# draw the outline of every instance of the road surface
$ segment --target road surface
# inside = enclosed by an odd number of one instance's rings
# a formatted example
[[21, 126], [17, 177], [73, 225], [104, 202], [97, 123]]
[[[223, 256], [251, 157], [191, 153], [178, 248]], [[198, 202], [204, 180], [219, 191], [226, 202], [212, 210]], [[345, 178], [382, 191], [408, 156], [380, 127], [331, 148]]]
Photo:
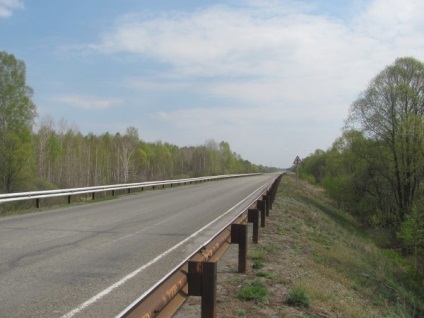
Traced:
[[244, 198], [257, 196], [276, 177], [270, 174], [239, 178], [144, 192], [120, 197], [113, 200], [73, 206], [42, 212], [0, 219], [0, 317], [114, 317], [171, 270], [187, 257], [247, 206]]

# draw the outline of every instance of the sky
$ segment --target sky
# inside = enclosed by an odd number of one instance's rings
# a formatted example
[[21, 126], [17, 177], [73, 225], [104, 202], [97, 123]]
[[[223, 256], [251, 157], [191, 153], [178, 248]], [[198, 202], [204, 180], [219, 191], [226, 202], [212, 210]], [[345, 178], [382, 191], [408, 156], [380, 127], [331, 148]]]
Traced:
[[376, 75], [398, 58], [408, 56], [424, 61], [424, 0], [231, 0], [227, 1], [163, 0], [0, 0], [0, 49], [25, 62], [27, 73], [27, 84], [34, 89], [33, 101], [37, 105], [38, 123], [50, 117], [57, 125], [65, 123], [84, 134], [124, 133], [129, 126], [137, 128], [141, 139], [148, 142], [163, 141], [181, 146], [198, 146], [210, 139], [229, 142], [232, 150], [253, 163], [284, 168], [291, 166], [296, 156], [304, 158], [318, 149], [326, 150], [340, 136], [351, 105]]

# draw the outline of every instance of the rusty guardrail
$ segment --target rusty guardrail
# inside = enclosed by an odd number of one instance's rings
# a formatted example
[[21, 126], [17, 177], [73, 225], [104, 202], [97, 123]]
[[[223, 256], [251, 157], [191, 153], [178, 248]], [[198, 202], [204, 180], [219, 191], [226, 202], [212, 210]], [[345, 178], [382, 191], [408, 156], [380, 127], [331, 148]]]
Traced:
[[282, 175], [275, 178], [268, 188], [264, 190], [261, 194], [251, 201], [249, 207], [243, 211], [212, 238], [179, 265], [126, 309], [117, 316], [117, 318], [156, 318], [172, 317], [189, 296], [201, 296], [201, 318], [214, 318], [218, 315], [216, 309], [217, 287], [217, 262], [231, 244], [238, 244], [238, 273], [245, 273], [247, 269], [248, 229], [247, 223], [253, 223], [252, 243], [258, 243], [259, 226], [265, 227], [265, 220], [272, 207]]

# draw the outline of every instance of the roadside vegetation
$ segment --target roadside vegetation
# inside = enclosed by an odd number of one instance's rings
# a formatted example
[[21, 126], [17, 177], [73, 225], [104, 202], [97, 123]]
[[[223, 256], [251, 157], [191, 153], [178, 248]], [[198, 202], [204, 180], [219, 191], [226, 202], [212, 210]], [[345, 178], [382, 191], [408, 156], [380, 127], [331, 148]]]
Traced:
[[380, 245], [395, 250], [405, 256], [409, 256], [419, 272], [424, 275], [424, 98], [424, 63], [412, 58], [398, 58], [394, 64], [388, 66], [373, 78], [366, 89], [352, 105], [343, 134], [333, 143], [332, 147], [325, 151], [319, 149], [303, 160], [299, 168], [301, 178], [315, 184], [322, 186], [339, 207], [347, 211], [366, 228], [378, 235]]
[[[249, 258], [250, 268], [246, 275], [237, 273], [237, 256], [230, 253], [223, 258], [218, 275], [218, 311], [220, 317], [395, 317], [424, 317], [424, 278], [415, 268], [414, 264], [394, 249], [380, 247], [372, 232], [367, 230], [348, 213], [338, 208], [336, 202], [328, 197], [323, 188], [298, 179], [292, 174], [283, 177], [274, 205], [265, 227], [260, 229], [259, 244], [250, 245]], [[187, 317], [196, 317], [196, 313], [182, 312]], [[262, 265], [258, 269], [256, 265], [259, 260]]]
[[[232, 150], [228, 142], [224, 141], [207, 140], [201, 145], [181, 147], [161, 141], [149, 142], [142, 139], [136, 127], [128, 127], [124, 133], [106, 132], [99, 135], [91, 133], [84, 135], [72, 124], [68, 124], [65, 119], [56, 124], [48, 115], [37, 119], [37, 106], [32, 102], [33, 91], [26, 81], [26, 68], [24, 62], [5, 52], [0, 51], [0, 193], [5, 193], [93, 186], [124, 183], [226, 174], [243, 173], [268, 172], [275, 169], [254, 164], [243, 158]], [[18, 205], [8, 205], [7, 210], [20, 207]]]

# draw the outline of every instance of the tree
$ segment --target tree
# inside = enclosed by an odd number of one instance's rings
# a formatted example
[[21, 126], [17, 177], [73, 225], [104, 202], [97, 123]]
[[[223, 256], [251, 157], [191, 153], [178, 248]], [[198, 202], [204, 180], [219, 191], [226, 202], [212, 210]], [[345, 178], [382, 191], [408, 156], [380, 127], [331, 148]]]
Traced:
[[221, 154], [219, 150], [219, 145], [215, 140], [211, 139], [207, 140], [206, 140], [204, 145], [207, 149], [209, 158], [208, 157], [209, 166], [209, 170], [208, 168], [207, 174], [211, 175], [215, 175], [219, 174], [220, 170], [220, 165], [221, 161], [220, 158]]
[[120, 138], [120, 142], [118, 146], [119, 159], [119, 163], [122, 168], [123, 182], [126, 183], [130, 180], [130, 174], [133, 167], [133, 158], [136, 151], [139, 140], [138, 131], [135, 127], [128, 127], [124, 136]]
[[26, 85], [26, 68], [24, 62], [16, 59], [14, 56], [5, 52], [0, 52], [0, 191], [4, 191], [9, 192], [16, 189], [18, 182], [24, 179], [32, 162], [31, 139], [31, 134], [33, 122], [36, 115], [36, 106], [31, 100], [33, 92], [31, 88]]
[[423, 275], [424, 273], [424, 211], [423, 202], [419, 202], [418, 204], [413, 206], [412, 213], [407, 216], [405, 220], [401, 225], [400, 229], [398, 233], [398, 237], [402, 239], [406, 248], [410, 250], [415, 259], [415, 265]]
[[22, 129], [21, 131], [15, 132], [8, 132], [4, 135], [1, 136], [0, 147], [0, 173], [1, 179], [0, 181], [2, 190], [6, 192], [13, 192], [19, 190], [18, 185], [23, 182], [31, 176], [31, 168], [33, 167], [31, 141], [30, 140], [31, 136], [30, 131]]
[[[326, 153], [320, 149], [316, 149], [315, 152], [306, 158], [303, 159], [301, 166], [301, 174], [304, 171], [309, 175], [313, 176], [308, 178], [308, 179], [319, 184], [323, 179], [325, 175], [326, 171]], [[302, 176], [305, 177], [307, 176]]]
[[397, 224], [403, 221], [405, 217], [411, 210], [424, 177], [424, 64], [416, 59], [409, 57], [397, 59], [394, 64], [387, 67], [372, 80], [368, 87], [351, 106], [347, 124], [351, 127], [357, 128], [363, 132], [365, 136], [377, 142], [381, 150], [374, 154], [373, 160], [376, 164], [374, 171], [388, 184], [388, 188], [396, 203]]
[[232, 151], [228, 142], [222, 141], [221, 141], [219, 145], [222, 161], [222, 169], [224, 173], [230, 173], [234, 172], [235, 159], [233, 155]]

